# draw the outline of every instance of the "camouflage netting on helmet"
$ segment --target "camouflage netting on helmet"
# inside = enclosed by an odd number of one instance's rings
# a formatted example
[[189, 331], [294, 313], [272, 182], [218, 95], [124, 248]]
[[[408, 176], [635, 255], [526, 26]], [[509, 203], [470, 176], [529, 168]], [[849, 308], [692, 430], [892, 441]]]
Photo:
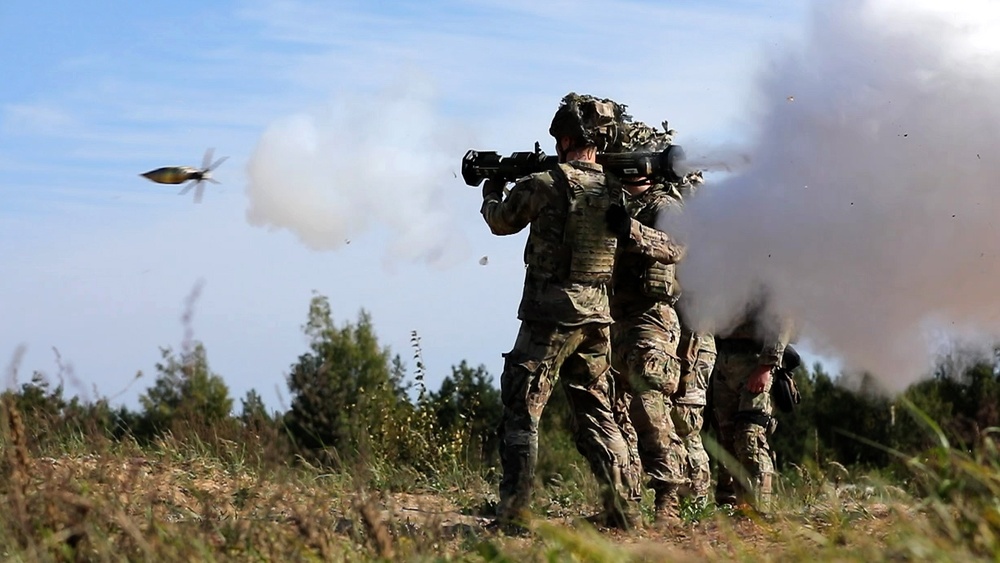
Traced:
[[[622, 105], [622, 114], [617, 126], [620, 133], [615, 143], [607, 148], [606, 152], [659, 152], [665, 150], [672, 145], [676, 131], [669, 128], [667, 120], [662, 122], [662, 130], [640, 121], [633, 120], [632, 116], [626, 113], [627, 106]], [[687, 174], [680, 182], [670, 182], [676, 195], [689, 196], [704, 181], [702, 171], [695, 171]], [[662, 179], [654, 178], [654, 182], [668, 183]]]
[[[627, 112], [627, 105], [603, 98], [572, 92], [564, 96], [550, 126], [549, 133], [555, 138], [568, 137], [574, 140], [574, 147], [595, 146], [598, 151], [608, 153], [635, 152], [660, 152], [672, 145], [676, 131], [669, 129], [666, 121], [662, 122], [662, 130], [633, 119]], [[681, 182], [675, 183], [674, 188], [677, 193], [688, 195], [704, 180], [701, 170], [687, 174]], [[653, 178], [657, 183], [665, 180]]]
[[609, 99], [579, 94], [572, 92], [563, 97], [550, 126], [549, 133], [555, 138], [568, 137], [574, 141], [574, 148], [581, 148], [587, 146], [594, 146], [600, 151], [606, 151], [609, 147], [618, 146], [620, 133], [619, 125], [631, 117], [624, 114], [625, 106]]
[[663, 131], [639, 121], [634, 121], [626, 114], [626, 119], [618, 126], [622, 131], [617, 149], [621, 152], [658, 152], [666, 149], [672, 144], [674, 131], [667, 128], [667, 122], [663, 122]]

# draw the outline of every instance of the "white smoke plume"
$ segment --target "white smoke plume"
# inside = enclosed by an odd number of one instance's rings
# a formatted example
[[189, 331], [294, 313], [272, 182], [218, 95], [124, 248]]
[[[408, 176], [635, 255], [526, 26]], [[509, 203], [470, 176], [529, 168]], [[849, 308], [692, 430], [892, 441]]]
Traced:
[[681, 215], [660, 218], [663, 229], [679, 233], [690, 245], [689, 256], [678, 271], [690, 314], [701, 328], [725, 332], [761, 282], [772, 290], [774, 310], [794, 313], [803, 338], [819, 353], [838, 358], [848, 371], [868, 370], [892, 393], [927, 374], [941, 342], [957, 336], [983, 343], [1000, 338], [1000, 34], [1000, 4], [990, 1], [816, 0], [802, 45], [784, 49], [763, 72], [754, 113], [754, 141], [744, 151], [750, 159], [731, 175], [700, 188]]
[[309, 248], [320, 251], [336, 250], [372, 228], [381, 227], [389, 229], [393, 240], [387, 258], [420, 261], [439, 266], [448, 266], [468, 253], [463, 232], [453, 223], [446, 183], [454, 181], [457, 157], [468, 144], [462, 133], [435, 111], [433, 91], [428, 85], [413, 79], [368, 98], [341, 98], [319, 110], [292, 116], [272, 124], [262, 135], [248, 163], [248, 222], [255, 226], [290, 230]]

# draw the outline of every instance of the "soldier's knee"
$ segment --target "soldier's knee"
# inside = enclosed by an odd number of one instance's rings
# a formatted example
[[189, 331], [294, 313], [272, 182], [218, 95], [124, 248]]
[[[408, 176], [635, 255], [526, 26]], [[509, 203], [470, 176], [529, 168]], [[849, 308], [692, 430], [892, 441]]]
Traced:
[[775, 417], [765, 412], [759, 411], [739, 411], [734, 419], [734, 422], [736, 426], [746, 432], [762, 432], [765, 437], [774, 433], [778, 423]]
[[745, 464], [752, 474], [757, 475], [771, 473], [773, 469], [771, 461], [770, 450], [767, 437], [769, 432], [762, 424], [754, 422], [744, 422], [737, 425], [734, 449], [740, 461]]
[[503, 405], [516, 410], [523, 404], [527, 393], [528, 382], [532, 376], [533, 368], [537, 368], [537, 364], [512, 353], [505, 356], [504, 367], [500, 379], [501, 401]]

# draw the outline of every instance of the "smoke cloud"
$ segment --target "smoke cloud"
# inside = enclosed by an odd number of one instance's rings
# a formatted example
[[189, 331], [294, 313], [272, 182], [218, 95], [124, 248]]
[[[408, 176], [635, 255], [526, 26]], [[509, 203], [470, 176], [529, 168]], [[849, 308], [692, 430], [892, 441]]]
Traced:
[[688, 241], [691, 251], [679, 271], [689, 314], [700, 328], [725, 333], [761, 284], [771, 289], [771, 312], [787, 311], [797, 319], [801, 336], [817, 353], [838, 358], [848, 371], [868, 370], [890, 391], [898, 391], [927, 373], [942, 343], [958, 338], [982, 344], [1000, 337], [1000, 105], [996, 102], [1000, 89], [1000, 7], [989, 1], [932, 1], [819, 0], [814, 3], [804, 43], [778, 54], [761, 75], [754, 114], [754, 140], [745, 150], [716, 155], [685, 146], [690, 154], [719, 169], [738, 152], [750, 158], [734, 160], [732, 174], [702, 186], [679, 216], [661, 217], [661, 226]]
[[255, 226], [289, 230], [311, 249], [322, 251], [336, 250], [376, 226], [388, 229], [392, 238], [387, 258], [419, 261], [438, 266], [448, 266], [469, 253], [462, 231], [453, 223], [445, 184], [453, 180], [457, 157], [469, 144], [463, 132], [435, 112], [433, 90], [425, 83], [412, 79], [369, 98], [342, 98], [314, 112], [298, 114], [274, 123], [262, 134], [248, 164], [248, 222]]

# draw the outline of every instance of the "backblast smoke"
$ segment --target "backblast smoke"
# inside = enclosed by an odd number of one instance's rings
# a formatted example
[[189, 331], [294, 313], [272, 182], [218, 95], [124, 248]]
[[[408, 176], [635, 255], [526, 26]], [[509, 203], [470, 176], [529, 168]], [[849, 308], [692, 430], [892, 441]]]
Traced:
[[420, 261], [445, 266], [466, 255], [465, 239], [451, 219], [459, 215], [450, 211], [445, 182], [454, 179], [455, 154], [460, 154], [469, 142], [434, 111], [431, 91], [416, 81], [366, 99], [340, 100], [320, 110], [288, 117], [271, 125], [261, 137], [248, 163], [248, 222], [252, 225], [292, 231], [307, 247], [321, 251], [338, 249], [365, 231], [378, 227], [388, 229], [392, 238], [389, 258]]
[[1000, 7], [985, 1], [922, 2], [881, 0], [815, 1], [804, 43], [780, 52], [761, 75], [753, 143], [743, 151], [748, 157], [732, 175], [701, 187], [680, 216], [661, 217], [661, 226], [690, 243], [689, 255], [679, 270], [688, 312], [698, 326], [724, 334], [761, 285], [770, 288], [772, 310], [793, 313], [802, 335], [817, 353], [837, 357], [848, 371], [868, 370], [890, 391], [897, 391], [926, 374], [942, 341], [956, 336], [987, 344], [1000, 338], [1000, 220], [1000, 54]]

